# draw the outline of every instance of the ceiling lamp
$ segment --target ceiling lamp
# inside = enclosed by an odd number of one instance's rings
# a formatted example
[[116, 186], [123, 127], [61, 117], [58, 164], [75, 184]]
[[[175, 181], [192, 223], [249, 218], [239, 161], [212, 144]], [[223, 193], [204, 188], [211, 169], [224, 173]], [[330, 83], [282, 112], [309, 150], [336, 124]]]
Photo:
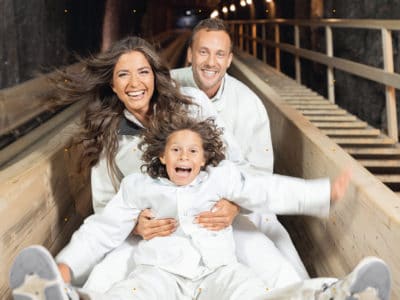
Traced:
[[210, 18], [217, 18], [219, 15], [218, 9], [217, 11], [216, 9], [210, 14]]
[[236, 8], [234, 4], [231, 4], [229, 8], [230, 11], [232, 12], [236, 11]]
[[246, 2], [249, 6], [250, 5], [252, 4], [252, 0], [246, 0]]
[[228, 9], [225, 5], [222, 9], [222, 11], [224, 14], [228, 13]]
[[246, 6], [246, 1], [245, 0], [241, 0], [240, 3], [240, 4], [242, 7]]

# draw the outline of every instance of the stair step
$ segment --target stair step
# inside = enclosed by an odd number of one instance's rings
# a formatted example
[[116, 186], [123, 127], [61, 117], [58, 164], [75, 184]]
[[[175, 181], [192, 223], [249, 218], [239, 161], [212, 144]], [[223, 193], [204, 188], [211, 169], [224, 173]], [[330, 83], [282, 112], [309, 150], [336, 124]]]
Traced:
[[316, 121], [321, 122], [325, 121], [340, 122], [352, 121], [356, 121], [358, 120], [355, 116], [351, 115], [346, 115], [344, 116], [307, 116], [307, 119], [311, 121]]
[[347, 147], [343, 147], [343, 149], [351, 155], [376, 155], [387, 156], [400, 155], [400, 148], [389, 147], [383, 148], [376, 147], [372, 148], [363, 148]]
[[338, 106], [336, 105], [331, 104], [327, 103], [323, 104], [308, 104], [294, 104], [290, 103], [291, 106], [297, 109], [302, 110], [321, 110], [338, 109]]
[[333, 104], [326, 100], [300, 100], [296, 99], [290, 100], [286, 99], [283, 97], [286, 102], [292, 105], [331, 105]]
[[366, 136], [370, 137], [371, 136], [377, 137], [381, 134], [380, 130], [376, 129], [321, 129], [322, 132], [329, 136], [343, 136], [343, 137], [347, 136], [351, 137], [352, 136], [357, 137]]
[[400, 160], [396, 159], [358, 159], [357, 161], [361, 163], [364, 167], [368, 168], [400, 168]]
[[375, 174], [376, 177], [384, 183], [400, 183], [400, 174]]
[[285, 95], [284, 98], [291, 99], [296, 99], [317, 100], [324, 100], [325, 98], [321, 96], [315, 95], [303, 94], [294, 94], [292, 95]]
[[325, 116], [325, 115], [329, 116], [336, 115], [346, 115], [348, 114], [347, 111], [341, 109], [331, 110], [313, 110], [303, 109], [305, 110], [299, 109], [304, 115], [321, 115]]
[[333, 138], [332, 140], [338, 144], [341, 145], [373, 145], [377, 146], [382, 145], [394, 145], [395, 143], [396, 142], [392, 139], [387, 137], [383, 137], [379, 138]]
[[317, 127], [321, 129], [336, 129], [342, 129], [346, 128], [353, 129], [358, 129], [365, 128], [369, 125], [365, 122], [319, 122], [313, 122], [313, 124]]

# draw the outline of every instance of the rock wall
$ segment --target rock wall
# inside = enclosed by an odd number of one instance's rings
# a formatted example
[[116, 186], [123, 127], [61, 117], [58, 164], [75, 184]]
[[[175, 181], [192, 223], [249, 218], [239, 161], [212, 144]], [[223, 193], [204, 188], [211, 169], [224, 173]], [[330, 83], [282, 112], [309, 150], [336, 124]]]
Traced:
[[101, 27], [104, 10], [102, 1], [91, 0], [83, 1], [77, 1], [59, 0], [55, 1], [39, 0], [0, 0], [0, 10], [2, 14], [0, 25], [0, 89], [12, 86], [25, 81], [34, 77], [39, 73], [70, 62], [74, 53], [81, 53], [89, 51], [98, 51], [101, 40]]

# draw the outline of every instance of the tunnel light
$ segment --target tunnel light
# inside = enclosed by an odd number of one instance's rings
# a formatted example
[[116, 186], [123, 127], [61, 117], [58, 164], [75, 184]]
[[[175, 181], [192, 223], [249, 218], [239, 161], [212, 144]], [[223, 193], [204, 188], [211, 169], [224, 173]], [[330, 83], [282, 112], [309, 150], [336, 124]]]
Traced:
[[222, 9], [222, 11], [224, 14], [228, 13], [228, 9], [225, 5]]
[[252, 0], [246, 0], [246, 2], [249, 6], [250, 5], [252, 4]]
[[236, 8], [234, 4], [231, 4], [229, 8], [230, 11], [232, 12], [236, 11]]
[[216, 18], [220, 15], [219, 14], [218, 10], [214, 10], [210, 15], [210, 18]]
[[242, 7], [246, 6], [246, 1], [245, 0], [241, 0], [240, 3], [240, 4]]

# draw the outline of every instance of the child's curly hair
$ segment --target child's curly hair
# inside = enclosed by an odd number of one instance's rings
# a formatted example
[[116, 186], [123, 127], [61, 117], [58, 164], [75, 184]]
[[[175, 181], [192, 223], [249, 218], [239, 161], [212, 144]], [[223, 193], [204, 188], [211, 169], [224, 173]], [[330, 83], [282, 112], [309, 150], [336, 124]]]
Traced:
[[210, 118], [203, 121], [196, 120], [185, 115], [175, 115], [168, 120], [162, 121], [153, 121], [151, 124], [143, 134], [143, 139], [138, 148], [143, 151], [142, 159], [145, 163], [141, 166], [141, 170], [148, 173], [152, 178], [161, 177], [168, 178], [165, 165], [162, 164], [159, 158], [164, 152], [168, 139], [172, 133], [182, 130], [189, 130], [196, 133], [201, 137], [203, 145], [205, 160], [205, 164], [204, 168], [210, 165], [217, 166], [221, 161], [225, 159], [225, 148], [221, 136], [223, 132], [222, 128], [218, 128], [213, 119]]

